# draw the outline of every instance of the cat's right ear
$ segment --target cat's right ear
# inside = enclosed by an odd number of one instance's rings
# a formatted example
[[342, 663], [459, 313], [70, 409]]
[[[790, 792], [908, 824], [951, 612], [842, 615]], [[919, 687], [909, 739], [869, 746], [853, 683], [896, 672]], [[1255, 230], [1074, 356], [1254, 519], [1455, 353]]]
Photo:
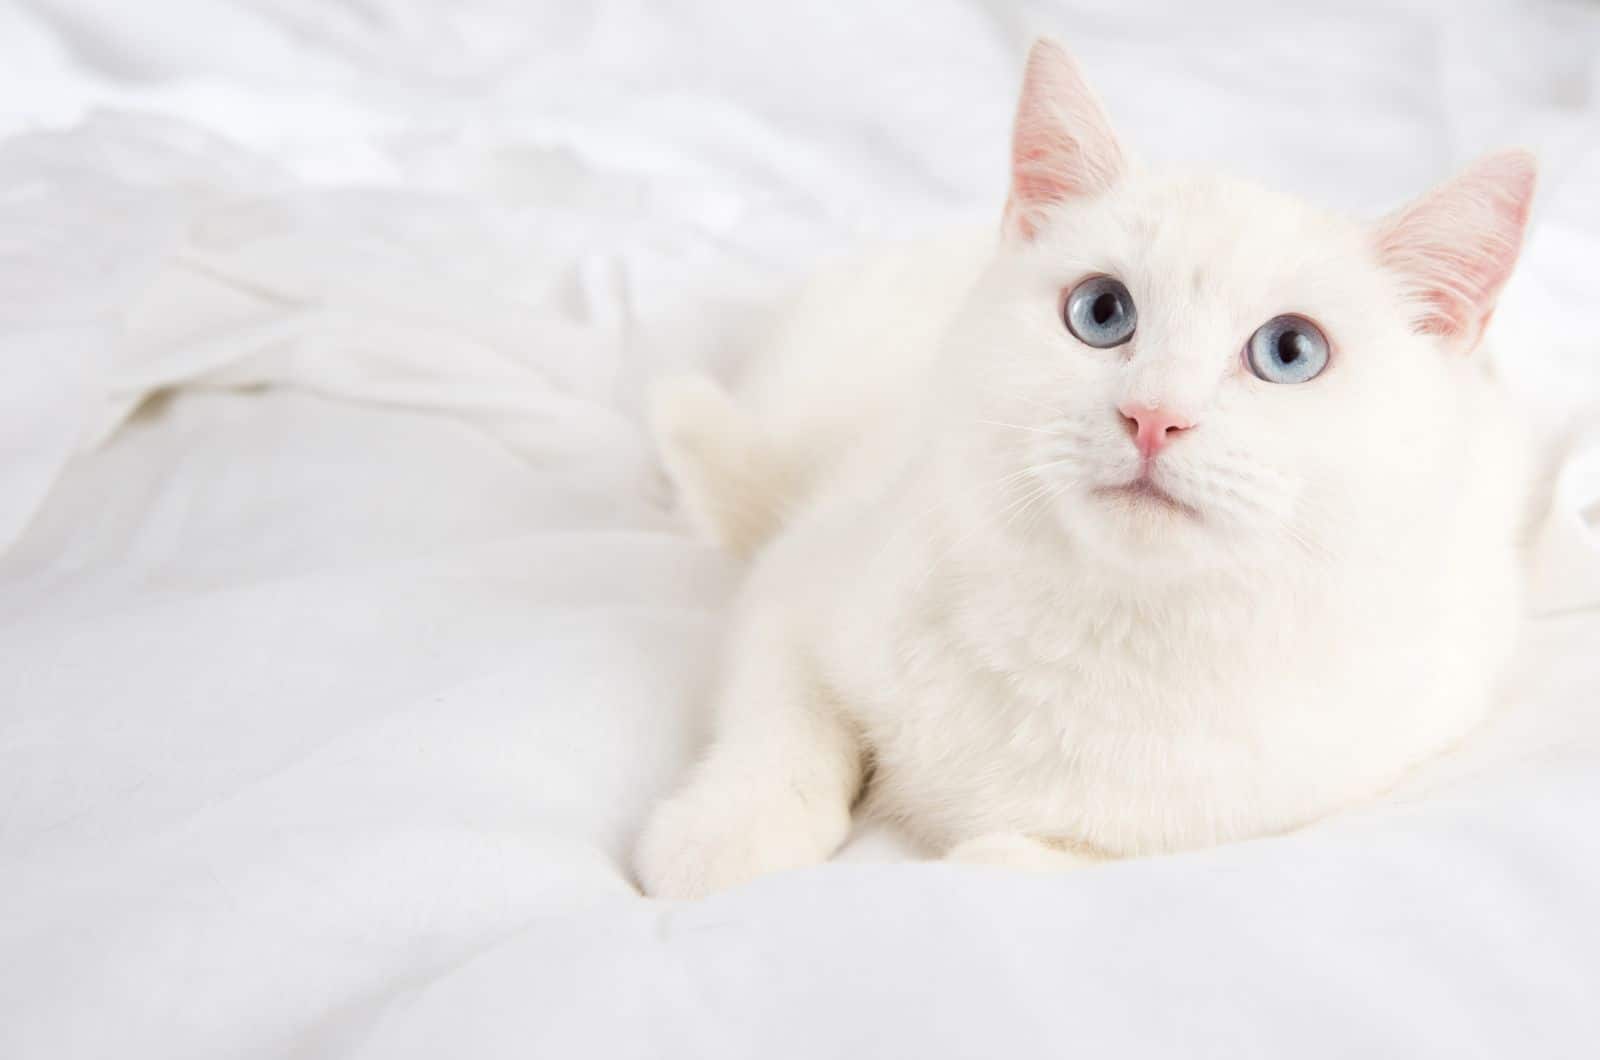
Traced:
[[1013, 130], [1011, 188], [1005, 216], [1005, 232], [1030, 240], [1038, 231], [1042, 211], [1072, 199], [1100, 194], [1118, 181], [1127, 167], [1122, 150], [1098, 101], [1083, 78], [1076, 63], [1059, 43], [1049, 38], [1039, 38], [1030, 49]]

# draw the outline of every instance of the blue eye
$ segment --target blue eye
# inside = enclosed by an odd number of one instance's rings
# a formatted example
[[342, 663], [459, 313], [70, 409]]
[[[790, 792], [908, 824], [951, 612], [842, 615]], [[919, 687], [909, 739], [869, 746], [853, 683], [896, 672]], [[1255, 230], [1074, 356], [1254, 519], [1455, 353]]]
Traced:
[[1100, 275], [1083, 280], [1069, 294], [1064, 309], [1064, 318], [1070, 333], [1091, 347], [1106, 348], [1120, 345], [1132, 339], [1137, 323], [1137, 311], [1131, 296], [1123, 283], [1110, 276]]
[[1263, 325], [1252, 335], [1245, 350], [1245, 360], [1253, 374], [1266, 382], [1282, 384], [1304, 383], [1318, 376], [1325, 368], [1329, 359], [1329, 346], [1326, 338], [1318, 327], [1308, 319], [1295, 315], [1281, 315]]

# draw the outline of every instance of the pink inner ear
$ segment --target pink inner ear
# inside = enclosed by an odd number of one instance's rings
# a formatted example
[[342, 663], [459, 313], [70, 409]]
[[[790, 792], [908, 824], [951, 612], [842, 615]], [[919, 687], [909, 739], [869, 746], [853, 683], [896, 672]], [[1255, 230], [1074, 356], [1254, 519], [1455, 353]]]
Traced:
[[1536, 165], [1526, 152], [1509, 152], [1484, 158], [1395, 215], [1380, 227], [1377, 244], [1380, 260], [1404, 278], [1409, 299], [1418, 307], [1414, 322], [1417, 331], [1440, 337], [1453, 347], [1466, 352], [1476, 345], [1518, 256], [1536, 182]]
[[1097, 194], [1113, 185], [1125, 169], [1122, 152], [1099, 105], [1069, 55], [1055, 42], [1041, 37], [1030, 50], [1013, 131], [1012, 184], [1006, 215], [1026, 238], [1036, 231], [1033, 211], [1076, 197]]
[[1013, 151], [1013, 194], [1022, 201], [1032, 203], [1053, 203], [1087, 192], [1083, 179], [1084, 162], [1078, 145], [1058, 129], [1041, 120], [1037, 126], [1024, 131], [1020, 123]]

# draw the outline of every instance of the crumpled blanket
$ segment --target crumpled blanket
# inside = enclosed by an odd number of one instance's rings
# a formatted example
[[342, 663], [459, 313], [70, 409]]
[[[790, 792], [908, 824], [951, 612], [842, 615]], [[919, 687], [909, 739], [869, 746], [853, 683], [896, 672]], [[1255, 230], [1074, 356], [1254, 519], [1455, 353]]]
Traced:
[[1129, 141], [1154, 157], [1207, 160], [1352, 210], [1384, 210], [1485, 148], [1528, 142], [1546, 161], [1537, 229], [1494, 325], [1502, 371], [1553, 427], [1600, 409], [1600, 10], [1569, 4], [1356, 3], [1297, 11], [1253, 5], [891, 3], [855, 6], [267, 0], [32, 0], [0, 7], [0, 54], [12, 89], [0, 105], [0, 786], [0, 1052], [7, 1056], [1061, 1056], [1583, 1055], [1600, 1034], [1600, 837], [1600, 454], [1582, 445], [1560, 480], [1525, 644], [1496, 719], [1458, 752], [1372, 804], [1293, 835], [1044, 879], [928, 863], [895, 836], [867, 829], [837, 861], [688, 906], [649, 902], [633, 891], [625, 861], [638, 824], [706, 738], [702, 703], [735, 567], [682, 532], [640, 422], [648, 381], [684, 367], [734, 371], [794, 282], [831, 255], [997, 210], [1018, 60], [1031, 32], [1049, 27], [1078, 51]]

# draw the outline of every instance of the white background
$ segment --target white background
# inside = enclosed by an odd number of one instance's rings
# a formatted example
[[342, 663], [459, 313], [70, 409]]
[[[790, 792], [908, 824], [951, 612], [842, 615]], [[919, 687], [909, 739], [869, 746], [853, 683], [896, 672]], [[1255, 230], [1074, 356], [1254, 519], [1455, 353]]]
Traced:
[[838, 863], [688, 906], [651, 903], [633, 893], [624, 860], [641, 818], [704, 739], [701, 693], [734, 569], [678, 529], [635, 411], [650, 376], [694, 362], [733, 366], [775, 294], [829, 254], [999, 211], [1011, 97], [1029, 34], [1049, 28], [1079, 55], [1129, 142], [1152, 158], [1214, 164], [1357, 212], [1387, 209], [1484, 149], [1526, 143], [1545, 159], [1537, 229], [1496, 326], [1505, 371], [1552, 420], [1600, 400], [1600, 8], [1579, 3], [1033, 4], [426, 3], [421, 0], [25, 0], [0, 9], [0, 749], [0, 1053], [8, 1057], [431, 1056], [1579, 1056], [1600, 1040], [1600, 836], [1600, 577], [1581, 514], [1600, 492], [1574, 470], [1506, 709], [1458, 755], [1390, 798], [1297, 835], [1044, 879], [910, 862], [891, 836], [867, 836]]

